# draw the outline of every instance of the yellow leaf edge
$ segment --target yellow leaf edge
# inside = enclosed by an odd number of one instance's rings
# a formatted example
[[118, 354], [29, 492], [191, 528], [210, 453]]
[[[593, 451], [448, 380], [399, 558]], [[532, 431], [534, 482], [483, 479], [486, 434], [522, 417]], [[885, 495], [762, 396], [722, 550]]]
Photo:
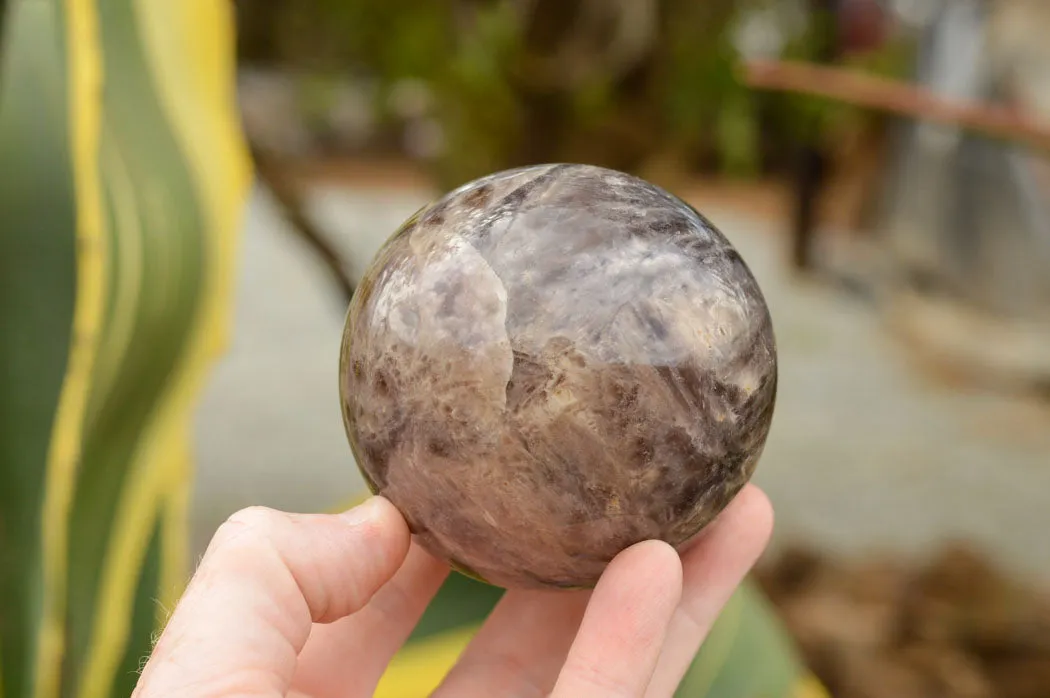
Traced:
[[208, 246], [209, 264], [202, 279], [202, 299], [186, 351], [157, 412], [142, 439], [117, 506], [113, 537], [108, 546], [84, 675], [77, 691], [78, 698], [107, 698], [126, 646], [135, 586], [157, 516], [163, 516], [161, 588], [159, 592], [158, 629], [165, 619], [165, 603], [169, 609], [181, 592], [187, 566], [189, 487], [192, 470], [192, 425], [197, 399], [212, 364], [227, 344], [233, 287], [232, 280], [243, 209], [251, 179], [250, 159], [239, 129], [235, 101], [232, 7], [209, 0], [184, 0], [179, 3], [159, 3], [136, 0], [136, 18], [160, 100], [192, 175], [205, 227], [200, 236]]
[[831, 695], [826, 688], [815, 675], [807, 671], [799, 680], [792, 693], [792, 698], [831, 698]]
[[439, 633], [404, 647], [392, 660], [373, 694], [374, 698], [424, 698], [434, 691], [455, 664], [480, 627], [475, 624]]
[[705, 651], [698, 659], [694, 659], [693, 669], [697, 672], [690, 684], [698, 688], [698, 695], [709, 696], [712, 688], [731, 653], [738, 636], [744, 610], [744, 600], [738, 592], [732, 595], [720, 614], [716, 626], [704, 642]]
[[33, 695], [37, 698], [55, 698], [60, 688], [62, 658], [65, 651], [65, 623], [68, 556], [68, 525], [76, 479], [77, 466], [82, 450], [82, 437], [92, 372], [97, 355], [106, 291], [106, 241], [98, 167], [101, 115], [102, 69], [96, 8], [91, 0], [65, 0], [69, 112], [68, 120], [76, 214], [76, 294], [68, 366], [63, 381], [46, 463], [46, 480], [42, 517], [42, 597], [41, 620], [34, 670], [35, 681]]

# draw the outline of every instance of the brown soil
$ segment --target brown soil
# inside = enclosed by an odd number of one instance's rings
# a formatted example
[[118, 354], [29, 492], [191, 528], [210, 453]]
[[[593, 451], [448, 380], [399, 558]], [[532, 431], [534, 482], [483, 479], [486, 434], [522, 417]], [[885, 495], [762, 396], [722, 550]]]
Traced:
[[790, 551], [759, 571], [759, 579], [800, 644], [808, 662], [835, 698], [1047, 698], [1050, 694], [1050, 598], [1007, 579], [974, 551], [962, 546], [945, 549], [937, 557], [920, 564], [910, 564], [898, 559], [870, 559], [852, 564], [835, 563], [806, 551]]

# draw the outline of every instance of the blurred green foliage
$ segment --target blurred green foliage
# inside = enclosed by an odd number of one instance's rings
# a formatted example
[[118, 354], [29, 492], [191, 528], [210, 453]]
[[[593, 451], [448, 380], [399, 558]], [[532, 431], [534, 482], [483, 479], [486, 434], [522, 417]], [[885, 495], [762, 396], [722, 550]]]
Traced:
[[[538, 162], [585, 161], [638, 172], [656, 161], [680, 169], [752, 176], [780, 168], [800, 144], [828, 136], [829, 130], [863, 127], [872, 116], [807, 98], [754, 92], [738, 81], [741, 30], [760, 13], [782, 31], [772, 47], [779, 56], [806, 59], [817, 56], [828, 25], [816, 20], [790, 21], [791, 3], [777, 0], [417, 0], [272, 0], [240, 6], [240, 50], [242, 63], [339, 78], [353, 76], [371, 82], [374, 117], [388, 136], [402, 126], [389, 104], [392, 91], [406, 78], [421, 81], [432, 96], [428, 117], [440, 125], [443, 145], [430, 161], [441, 183], [449, 186], [500, 168]], [[862, 58], [882, 72], [899, 72], [899, 46], [888, 44]]]

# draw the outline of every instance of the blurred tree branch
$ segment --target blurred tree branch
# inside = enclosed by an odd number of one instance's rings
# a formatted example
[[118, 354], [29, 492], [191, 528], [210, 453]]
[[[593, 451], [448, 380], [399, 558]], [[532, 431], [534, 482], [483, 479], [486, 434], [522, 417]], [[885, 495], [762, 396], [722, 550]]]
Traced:
[[339, 250], [310, 218], [306, 212], [304, 203], [298, 190], [285, 174], [285, 167], [278, 159], [253, 143], [251, 149], [256, 175], [260, 183], [270, 191], [288, 221], [294, 230], [315, 253], [326, 267], [348, 304], [353, 295], [356, 286], [348, 273], [349, 266]]
[[802, 62], [753, 60], [743, 65], [743, 79], [750, 87], [778, 91], [803, 93], [923, 121], [928, 121], [961, 128], [1021, 144], [1037, 150], [1050, 152], [1050, 125], [1037, 122], [1009, 108], [992, 105], [959, 103], [944, 99], [922, 88], [900, 81], [868, 75], [857, 71]]

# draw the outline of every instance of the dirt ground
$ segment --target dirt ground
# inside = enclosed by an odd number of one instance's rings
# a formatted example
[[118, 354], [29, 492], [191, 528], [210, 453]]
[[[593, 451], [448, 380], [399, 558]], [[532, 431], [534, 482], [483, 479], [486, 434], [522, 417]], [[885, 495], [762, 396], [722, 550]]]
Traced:
[[1047, 698], [1050, 694], [1050, 595], [1007, 578], [985, 558], [964, 546], [947, 546], [929, 560], [909, 565], [889, 555], [842, 563], [804, 550], [788, 551], [760, 569], [757, 579], [777, 608], [813, 670], [835, 698]]

